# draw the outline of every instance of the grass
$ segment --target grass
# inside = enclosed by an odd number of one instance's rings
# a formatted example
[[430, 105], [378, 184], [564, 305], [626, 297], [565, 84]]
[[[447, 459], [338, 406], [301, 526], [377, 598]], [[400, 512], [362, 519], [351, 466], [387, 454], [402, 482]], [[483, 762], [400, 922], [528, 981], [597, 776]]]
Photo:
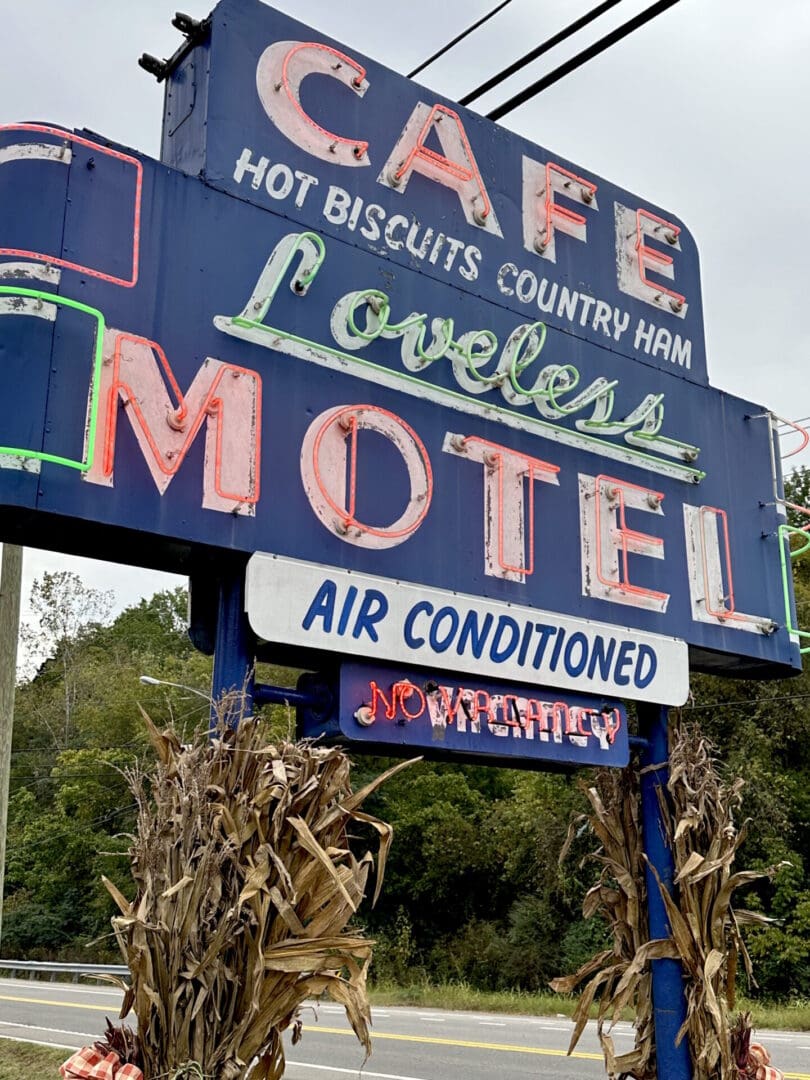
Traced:
[[[434, 983], [425, 980], [403, 986], [393, 983], [378, 983], [370, 988], [369, 994], [372, 1004], [380, 1007], [397, 1005], [465, 1011], [476, 1011], [541, 1016], [572, 1016], [577, 1002], [576, 997], [545, 992], [534, 993], [516, 990], [506, 991], [479, 991], [462, 982]], [[751, 1011], [754, 1028], [799, 1031], [810, 1031], [810, 1001], [804, 1000], [783, 1004], [769, 1004], [739, 998], [737, 1005], [737, 1011]], [[632, 1019], [631, 1013], [625, 1012], [624, 1019]], [[595, 1006], [591, 1015], [597, 1015]]]
[[70, 1055], [70, 1051], [63, 1049], [51, 1049], [35, 1045], [3, 1039], [0, 1039], [0, 1080], [29, 1080], [33, 1077], [54, 1077], [58, 1079], [58, 1068]]

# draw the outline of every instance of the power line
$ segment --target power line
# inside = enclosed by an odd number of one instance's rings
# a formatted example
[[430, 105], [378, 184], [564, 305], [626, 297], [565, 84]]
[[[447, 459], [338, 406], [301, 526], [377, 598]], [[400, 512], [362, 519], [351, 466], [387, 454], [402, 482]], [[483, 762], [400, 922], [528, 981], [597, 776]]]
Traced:
[[408, 74], [407, 78], [413, 78], [432, 63], [443, 55], [471, 33], [490, 19], [509, 4], [512, 0], [503, 0], [497, 6], [440, 49]]
[[622, 0], [605, 0], [603, 2], [533, 49], [469, 93], [459, 99], [460, 104], [467, 105], [514, 74], [524, 66], [541, 56], [596, 19], [602, 14], [618, 4]]
[[801, 694], [779, 695], [771, 697], [741, 699], [728, 702], [724, 701], [698, 705], [686, 705], [679, 707], [682, 711], [700, 711], [708, 709], [717, 709], [735, 706], [751, 706], [759, 704], [767, 704], [790, 701], [810, 699], [810, 692]]
[[588, 61], [606, 50], [680, 1], [678, 0], [658, 0], [658, 2], [609, 33], [522, 91], [515, 95], [502, 105], [486, 114], [489, 119], [498, 120]]

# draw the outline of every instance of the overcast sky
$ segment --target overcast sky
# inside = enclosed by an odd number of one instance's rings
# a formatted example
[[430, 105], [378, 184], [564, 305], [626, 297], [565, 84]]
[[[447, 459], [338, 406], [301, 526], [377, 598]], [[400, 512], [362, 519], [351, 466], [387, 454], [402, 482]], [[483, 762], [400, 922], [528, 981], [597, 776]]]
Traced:
[[[502, 120], [504, 126], [679, 215], [696, 238], [701, 255], [709, 373], [712, 384], [768, 406], [793, 420], [810, 415], [810, 313], [808, 309], [810, 206], [806, 186], [810, 165], [807, 112], [810, 101], [810, 7], [806, 0], [682, 0], [674, 8]], [[142, 51], [168, 57], [182, 40], [170, 23], [177, 6], [170, 0], [1, 0], [0, 121], [44, 120], [75, 128], [86, 127], [157, 157], [163, 89], [136, 65]], [[406, 72], [495, 5], [495, 0], [410, 0], [403, 4], [364, 0], [279, 0], [276, 7], [399, 71]], [[595, 5], [595, 0], [513, 0], [501, 13], [420, 76], [422, 82], [451, 97], [460, 96]], [[94, 586], [115, 589], [119, 608], [181, 578], [27, 551], [24, 589], [44, 569], [72, 567]], [[652, 1], [626, 0], [596, 24], [475, 104], [484, 113]], [[197, 19], [209, 14], [209, 0], [182, 0], [183, 10]]]

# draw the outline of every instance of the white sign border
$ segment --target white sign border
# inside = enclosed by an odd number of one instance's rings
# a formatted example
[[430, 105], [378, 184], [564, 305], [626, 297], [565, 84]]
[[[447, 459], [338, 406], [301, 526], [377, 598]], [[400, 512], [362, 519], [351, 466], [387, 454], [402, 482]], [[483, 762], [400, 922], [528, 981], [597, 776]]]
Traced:
[[[365, 658], [366, 662], [393, 662], [504, 680], [528, 686], [535, 685], [672, 706], [683, 705], [689, 694], [688, 644], [682, 639], [556, 614], [537, 609], [271, 554], [259, 552], [252, 556], [247, 566], [245, 607], [251, 628], [261, 640]], [[545, 661], [554, 655], [553, 647], [544, 648], [540, 665], [527, 662], [533, 651], [524, 649], [524, 661], [522, 665], [508, 655], [501, 661], [459, 652], [454, 648], [433, 649], [427, 638], [429, 606], [435, 615], [442, 608], [474, 610], [484, 618], [491, 612], [494, 626], [502, 616], [525, 628], [528, 623], [554, 625], [565, 632], [566, 640], [576, 633], [591, 646], [597, 635], [615, 640], [613, 672], [622, 645], [629, 642], [625, 656], [642, 646], [654, 652], [657, 663], [655, 673], [644, 687], [597, 676], [568, 674], [557, 649], [557, 662], [552, 671]], [[336, 627], [326, 630], [323, 616], [312, 619], [309, 628], [304, 628], [304, 618], [327, 579], [337, 584], [333, 621], [338, 624], [350, 586], [356, 589], [354, 604], [340, 634]], [[377, 590], [389, 601], [386, 615], [373, 623], [376, 642], [366, 630], [356, 637], [351, 634], [366, 590]], [[404, 641], [405, 619], [420, 604], [418, 632], [422, 644], [415, 648]], [[633, 671], [629, 660], [620, 671], [623, 677]], [[418, 622], [412, 617], [413, 639]]]

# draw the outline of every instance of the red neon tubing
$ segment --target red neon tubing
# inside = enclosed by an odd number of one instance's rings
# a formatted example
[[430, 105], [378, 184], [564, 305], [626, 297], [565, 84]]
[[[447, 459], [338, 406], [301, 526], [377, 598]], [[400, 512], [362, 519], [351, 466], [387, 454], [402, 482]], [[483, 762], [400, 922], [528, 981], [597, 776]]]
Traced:
[[132, 257], [132, 271], [129, 279], [123, 279], [68, 260], [28, 250], [8, 248], [0, 248], [0, 255], [10, 255], [15, 257], [28, 258], [69, 269], [127, 288], [133, 287], [137, 284], [139, 269], [140, 234], [143, 171], [142, 163], [134, 157], [101, 145], [65, 130], [46, 125], [33, 124], [0, 125], [0, 132], [15, 131], [27, 131], [47, 134], [85, 146], [97, 152], [125, 162], [134, 166], [136, 172], [134, 208]]

